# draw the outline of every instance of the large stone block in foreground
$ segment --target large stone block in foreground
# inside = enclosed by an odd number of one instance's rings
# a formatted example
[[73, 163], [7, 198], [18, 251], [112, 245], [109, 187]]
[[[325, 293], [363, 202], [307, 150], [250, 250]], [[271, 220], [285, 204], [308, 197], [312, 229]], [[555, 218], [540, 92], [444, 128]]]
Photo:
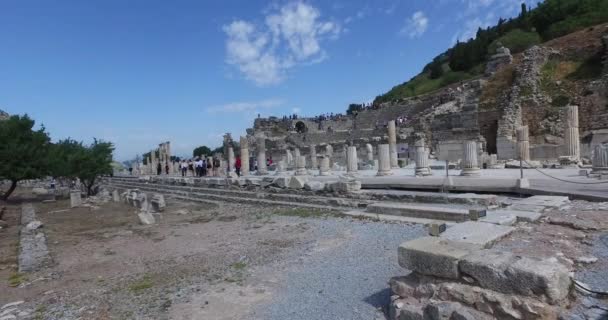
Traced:
[[480, 246], [472, 244], [448, 240], [435, 237], [422, 237], [404, 243], [399, 246], [398, 253], [398, 260], [400, 266], [424, 275], [430, 275], [445, 278], [458, 279], [460, 276], [458, 265], [460, 260], [474, 251], [480, 249]]
[[497, 250], [480, 250], [463, 257], [460, 261], [460, 272], [474, 279], [479, 286], [506, 294], [519, 294], [525, 296], [536, 296], [552, 304], [564, 300], [568, 295], [571, 283], [567, 268], [555, 259], [543, 259], [517, 256], [511, 253]]

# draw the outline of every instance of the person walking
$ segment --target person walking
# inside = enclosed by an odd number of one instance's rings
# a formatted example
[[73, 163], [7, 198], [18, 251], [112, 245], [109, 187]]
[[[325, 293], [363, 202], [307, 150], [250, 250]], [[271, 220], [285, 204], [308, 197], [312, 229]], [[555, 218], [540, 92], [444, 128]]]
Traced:
[[202, 177], [203, 169], [203, 160], [201, 158], [197, 158], [196, 162], [195, 163], [196, 169], [196, 173], [197, 177]]
[[205, 157], [203, 157], [201, 161], [202, 161], [201, 170], [201, 177], [202, 177], [206, 176], [207, 172], [207, 165]]
[[165, 166], [165, 171], [166, 175], [169, 175], [169, 163], [170, 162], [166, 161]]
[[208, 159], [207, 164], [207, 174], [208, 176], [212, 176], [212, 169], [213, 165], [212, 161], [209, 161]]
[[190, 172], [193, 177], [194, 175], [194, 164], [191, 158], [190, 160], [189, 158], [188, 163], [188, 169]]
[[187, 173], [188, 166], [186, 162], [186, 160], [182, 160], [181, 164], [180, 165], [180, 166], [182, 177], [185, 177]]
[[237, 175], [240, 176], [241, 168], [241, 160], [240, 156], [235, 158], [235, 170]]
[[213, 175], [215, 176], [219, 176], [219, 172], [220, 166], [221, 164], [219, 159], [218, 158], [214, 158], [213, 161]]
[[162, 173], [162, 167], [160, 161], [157, 165], [157, 175], [161, 175]]

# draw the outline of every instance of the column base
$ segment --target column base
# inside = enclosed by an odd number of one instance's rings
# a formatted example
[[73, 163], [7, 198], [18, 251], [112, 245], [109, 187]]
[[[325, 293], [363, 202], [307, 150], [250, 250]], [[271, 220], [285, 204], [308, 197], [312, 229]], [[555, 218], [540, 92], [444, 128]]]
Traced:
[[429, 167], [420, 167], [415, 169], [415, 175], [418, 176], [428, 176], [432, 175], [432, 173]]
[[266, 171], [258, 171], [257, 170], [256, 175], [260, 176], [261, 175], [267, 175], [268, 173], [267, 169]]
[[377, 176], [386, 176], [393, 175], [393, 172], [390, 170], [379, 170], [376, 175]]
[[329, 176], [330, 174], [330, 172], [328, 171], [324, 172], [319, 172], [319, 176]]
[[294, 175], [299, 176], [304, 176], [308, 175], [308, 173], [307, 169], [300, 169], [296, 170]]
[[469, 168], [467, 169], [462, 169], [460, 176], [476, 177], [481, 176], [481, 170], [478, 168]]

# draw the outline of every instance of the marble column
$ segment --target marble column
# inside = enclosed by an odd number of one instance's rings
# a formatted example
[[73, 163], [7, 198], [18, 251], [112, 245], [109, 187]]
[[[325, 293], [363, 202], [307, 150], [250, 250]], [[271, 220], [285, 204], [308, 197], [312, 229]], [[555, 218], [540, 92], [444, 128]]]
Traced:
[[268, 172], [266, 162], [265, 138], [265, 137], [261, 136], [257, 138], [257, 168], [258, 166], [257, 174], [260, 175], [264, 175], [268, 174]]
[[349, 146], [347, 150], [347, 174], [356, 174], [358, 170], [358, 163], [357, 150], [355, 146]]
[[158, 160], [156, 156], [156, 150], [152, 150], [151, 155], [152, 168], [151, 169], [151, 174], [157, 174], [157, 168]]
[[297, 161], [298, 157], [302, 156], [301, 155], [300, 149], [299, 148], [295, 148], [294, 151], [294, 160], [296, 163], [295, 165], [297, 166]]
[[326, 156], [328, 157], [330, 169], [333, 165], [333, 148], [332, 146], [328, 144], [325, 149], [326, 149]]
[[291, 152], [291, 150], [287, 149], [285, 151], [286, 164], [288, 169], [293, 169], [293, 168], [295, 165], [293, 156]]
[[373, 163], [374, 159], [373, 151], [373, 147], [370, 143], [366, 144], [367, 160], [369, 163]]
[[235, 158], [234, 151], [232, 146], [228, 146], [227, 150], [228, 150], [228, 172], [235, 172], [235, 167], [234, 169], [235, 162]]
[[249, 149], [247, 137], [244, 136], [240, 136], [240, 148], [241, 170], [241, 176], [245, 176], [249, 175]]
[[570, 105], [572, 106], [567, 106], [566, 113], [566, 117], [567, 123], [565, 134], [565, 155], [576, 161], [580, 160], [580, 148], [579, 127], [578, 106], [574, 106]]
[[328, 156], [323, 156], [320, 162], [319, 173], [320, 176], [326, 176], [330, 175], [330, 160]]
[[516, 132], [517, 136], [517, 144], [518, 160], [520, 159], [526, 161], [530, 161], [529, 138], [529, 133], [528, 126], [522, 126], [517, 128]]
[[480, 176], [481, 172], [478, 165], [477, 156], [477, 142], [470, 140], [463, 143], [464, 158], [463, 156], [461, 176]]
[[311, 167], [313, 169], [318, 169], [318, 164], [317, 160], [316, 147], [315, 145], [310, 145], [310, 149]]
[[396, 131], [395, 122], [396, 121], [392, 120], [388, 122], [388, 140], [390, 156], [390, 162], [391, 168], [398, 168], [398, 158], [396, 142]]
[[388, 144], [381, 144], [377, 146], [378, 150], [378, 163], [379, 161], [377, 176], [381, 176], [392, 175], [393, 173], [391, 169], [390, 156], [390, 148]]
[[427, 176], [432, 174], [429, 166], [429, 162], [428, 155], [425, 145], [424, 139], [419, 139], [414, 143], [415, 149], [415, 176]]
[[297, 156], [296, 161], [296, 168], [295, 175], [298, 176], [303, 176], [308, 174], [308, 172], [306, 168], [306, 157], [304, 156]]
[[608, 174], [608, 145], [596, 145], [593, 150], [592, 165], [592, 174]]
[[169, 173], [172, 174], [176, 173], [175, 172], [173, 169], [174, 166], [172, 165], [171, 152], [170, 143], [168, 140], [165, 144], [166, 153], [167, 161], [169, 164], [170, 169]]

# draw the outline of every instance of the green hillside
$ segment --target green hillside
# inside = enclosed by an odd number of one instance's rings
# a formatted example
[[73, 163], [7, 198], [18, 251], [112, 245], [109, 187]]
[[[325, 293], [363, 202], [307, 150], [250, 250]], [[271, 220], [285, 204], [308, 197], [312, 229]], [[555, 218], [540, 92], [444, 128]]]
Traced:
[[445, 86], [481, 75], [485, 68], [485, 64], [490, 56], [495, 52], [496, 48], [502, 45], [510, 49], [512, 53], [519, 53], [532, 46], [570, 33], [597, 24], [608, 22], [608, 0], [546, 0], [531, 10], [522, 4], [521, 11], [518, 17], [507, 20], [500, 18], [496, 26], [485, 29], [479, 28], [475, 38], [464, 42], [458, 42], [451, 48], [436, 57], [423, 68], [422, 72], [408, 81], [394, 87], [386, 93], [375, 98], [374, 104], [397, 100], [430, 92]]

